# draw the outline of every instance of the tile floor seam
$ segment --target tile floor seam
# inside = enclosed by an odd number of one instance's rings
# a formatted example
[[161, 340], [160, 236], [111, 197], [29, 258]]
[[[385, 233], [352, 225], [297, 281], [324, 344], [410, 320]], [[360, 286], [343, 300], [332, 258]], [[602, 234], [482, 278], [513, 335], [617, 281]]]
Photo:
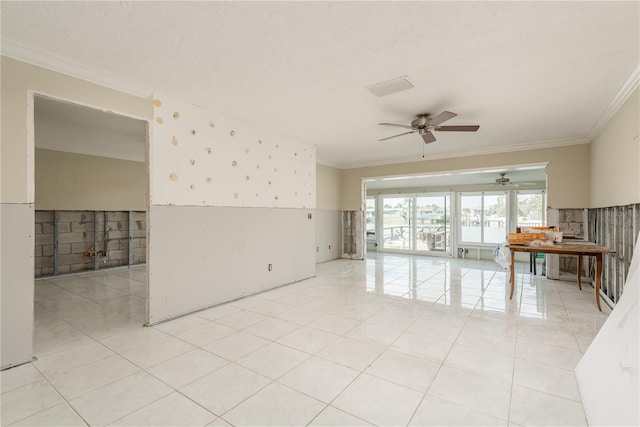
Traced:
[[[339, 317], [341, 312], [352, 310], [358, 314], [358, 307], [373, 307], [373, 309], [366, 308], [368, 315], [356, 314], [353, 317], [341, 316], [351, 320], [355, 323], [340, 334], [331, 332], [331, 334], [343, 339], [347, 339], [364, 343], [371, 342], [380, 344], [380, 351], [373, 360], [361, 369], [357, 369], [357, 375], [336, 394], [328, 404], [324, 402], [320, 401], [324, 406], [309, 422], [310, 423], [330, 407], [354, 417], [361, 419], [361, 418], [344, 410], [333, 407], [332, 403], [340, 396], [356, 381], [361, 378], [365, 373], [371, 378], [376, 378], [383, 382], [407, 389], [415, 393], [421, 393], [420, 392], [397, 382], [372, 373], [365, 372], [372, 367], [382, 356], [388, 352], [393, 344], [404, 334], [408, 333], [410, 328], [418, 321], [425, 312], [432, 310], [432, 307], [436, 307], [436, 301], [431, 301], [421, 302], [415, 305], [415, 301], [407, 301], [403, 296], [378, 293], [372, 294], [366, 283], [368, 281], [363, 278], [356, 278], [350, 279], [350, 282], [345, 281], [342, 276], [346, 277], [352, 273], [357, 273], [363, 270], [372, 273], [367, 273], [365, 277], [376, 277], [377, 271], [373, 272], [371, 266], [375, 265], [375, 261], [368, 260], [361, 268], [361, 264], [357, 264], [349, 263], [325, 272], [319, 271], [315, 278], [320, 276], [327, 277], [324, 280], [315, 282], [311, 281], [303, 285], [305, 288], [291, 288], [291, 295], [299, 295], [312, 298], [311, 294], [323, 293], [328, 296], [324, 300], [323, 309], [318, 312], [323, 314], [320, 317], [331, 315]], [[278, 296], [274, 295], [270, 295], [273, 299], [262, 298], [258, 297], [271, 307], [270, 302], [283, 304], [289, 307], [284, 312], [276, 314], [263, 314], [271, 309], [268, 309], [255, 311], [251, 309], [236, 307], [241, 311], [249, 313], [254, 313], [269, 319], [275, 319], [279, 321], [291, 323], [294, 327], [291, 331], [284, 335], [275, 339], [265, 338], [255, 333], [246, 331], [251, 325], [239, 330], [231, 328], [235, 330], [229, 336], [241, 332], [265, 340], [264, 346], [254, 349], [240, 357], [245, 357], [250, 355], [267, 345], [276, 344], [285, 348], [297, 351], [306, 355], [304, 360], [287, 370], [275, 379], [268, 378], [269, 382], [259, 390], [244, 399], [233, 407], [227, 410], [227, 412], [251, 398], [257, 393], [276, 383], [295, 391], [300, 394], [318, 401], [318, 399], [294, 388], [280, 382], [283, 377], [303, 364], [312, 358], [315, 357], [321, 360], [325, 360], [338, 365], [347, 367], [352, 370], [352, 367], [335, 362], [318, 355], [323, 349], [332, 344], [335, 340], [327, 343], [318, 349], [310, 350], [301, 350], [292, 346], [278, 342], [278, 340], [301, 329], [301, 328], [306, 327], [325, 333], [330, 333], [325, 330], [308, 325], [314, 320], [306, 323], [292, 322], [281, 317], [286, 311], [299, 309], [307, 304], [289, 304], [280, 302]], [[455, 345], [460, 342], [460, 338], [462, 333], [467, 327], [472, 318], [473, 314], [477, 312], [479, 315], [483, 315], [485, 310], [479, 307], [480, 303], [485, 296], [487, 291], [491, 289], [497, 290], [503, 287], [508, 292], [509, 283], [501, 283], [505, 277], [497, 277], [498, 270], [492, 270], [488, 269], [482, 271], [491, 272], [491, 277], [488, 281], [483, 277], [479, 277], [478, 280], [482, 280], [486, 284], [481, 294], [477, 299], [473, 306], [463, 304], [461, 308], [452, 310], [447, 306], [437, 305], [438, 309], [445, 309], [452, 313], [459, 312], [467, 314], [464, 322], [457, 332], [454, 340], [451, 344], [442, 362], [439, 363], [436, 373], [419, 400], [409, 419], [409, 423], [415, 418], [417, 411], [424, 401], [434, 382], [441, 372]], [[210, 347], [217, 341], [224, 339], [227, 336], [218, 338], [206, 344], [200, 345], [193, 345], [187, 341], [172, 334], [167, 334], [166, 337], [171, 337], [186, 344], [192, 345], [191, 349], [174, 356], [164, 361], [142, 369], [141, 367], [125, 357], [119, 351], [115, 351], [101, 342], [105, 337], [99, 336], [105, 332], [96, 332], [92, 330], [96, 328], [83, 326], [83, 329], [79, 329], [75, 324], [65, 318], [59, 318], [52, 312], [42, 305], [43, 313], [50, 313], [54, 317], [69, 325], [83, 336], [85, 336], [107, 348], [113, 353], [116, 354], [143, 371], [148, 375], [168, 387], [171, 393], [176, 392], [189, 401], [198, 404], [195, 401], [187, 397], [177, 389], [169, 385], [148, 371], [161, 364], [182, 356], [197, 349], [202, 350], [219, 358], [225, 361], [225, 367], [230, 363], [238, 363], [233, 361], [204, 348], [206, 346]], [[536, 287], [545, 287], [556, 290], [558, 286], [547, 280], [541, 281], [537, 284], [528, 279], [531, 275], [523, 274], [518, 274], [517, 279], [517, 284], [515, 287], [517, 294], [517, 307], [515, 311], [508, 309], [502, 312], [508, 315], [504, 319], [511, 318], [508, 313], [514, 313], [513, 319], [517, 317], [515, 337], [515, 351], [513, 357], [514, 364], [511, 374], [511, 380], [508, 407], [507, 421], [511, 423], [512, 408], [511, 408], [515, 384], [514, 379], [515, 373], [516, 361], [522, 359], [517, 357], [518, 343], [522, 341], [524, 337], [521, 335], [519, 326], [528, 324], [522, 322], [523, 317], [518, 317], [518, 314], [523, 307], [526, 294], [530, 295], [534, 292]], [[356, 329], [367, 324], [375, 315], [383, 313], [386, 307], [393, 307], [389, 312], [388, 319], [400, 318], [411, 319], [411, 322], [400, 322], [408, 324], [406, 327], [397, 329], [398, 335], [392, 340], [385, 344], [386, 340], [378, 341], [375, 339], [368, 339], [365, 334], [352, 338], [346, 336], [349, 334], [353, 335]], [[472, 277], [473, 269], [476, 264], [470, 263], [468, 268], [462, 263], [463, 270], [459, 278], [455, 278], [451, 275], [447, 276], [451, 279], [451, 284], [447, 286], [447, 292], [452, 289], [453, 283], [458, 282], [461, 290], [460, 292], [464, 294], [465, 286], [460, 286], [461, 278], [468, 277], [472, 282], [475, 277]], [[580, 401], [575, 401], [570, 399], [524, 386], [518, 386], [534, 392], [541, 393], [555, 398], [559, 398], [582, 405]], [[562, 304], [563, 312], [568, 315], [568, 309], [565, 302], [569, 300], [572, 293], [568, 292], [559, 293]], [[571, 309], [577, 313], [588, 313], [587, 309], [581, 305], [584, 298], [579, 298], [577, 304], [571, 304]], [[413, 282], [410, 274], [403, 278], [394, 278], [385, 283], [394, 282], [394, 286], [402, 286], [404, 282]], [[114, 328], [112, 332], [109, 332], [108, 337], [116, 337], [130, 327], [123, 324], [123, 326]], [[576, 320], [572, 317], [569, 318], [573, 340], [578, 341], [578, 335], [575, 324]], [[401, 271], [407, 265], [403, 263], [386, 270], [388, 271]], [[446, 266], [441, 268], [429, 276], [431, 278], [438, 276], [443, 271], [447, 271]], [[222, 325], [216, 321], [220, 319], [213, 319], [203, 318], [206, 322], [202, 325], [209, 325], [212, 323]], [[371, 325], [383, 327], [388, 327], [384, 322], [384, 317], [377, 323], [371, 323]], [[339, 300], [345, 301], [331, 310], [327, 310], [332, 302], [336, 303]], [[205, 376], [223, 368], [223, 365], [192, 381], [197, 381]], [[354, 268], [349, 268], [348, 273], [340, 273], [341, 270], [345, 265], [354, 266]], [[555, 366], [551, 364], [542, 363], [542, 365], [554, 367], [566, 371], [571, 371], [561, 366]], [[421, 308], [420, 315], [415, 316], [412, 306]], [[413, 290], [430, 279], [424, 279], [419, 285], [408, 284]], [[331, 279], [333, 273], [338, 273], [342, 274], [340, 278], [336, 280]], [[258, 372], [238, 364], [249, 371], [261, 376], [265, 377]], [[223, 416], [209, 410], [206, 411], [224, 420]], [[475, 299], [474, 290], [475, 286], [470, 286], [470, 294]], [[125, 314], [121, 317], [129, 319], [135, 319], [134, 315], [130, 316]], [[418, 257], [410, 257], [409, 259], [419, 261], [425, 259]], [[58, 285], [55, 285], [63, 292], [72, 293]], [[190, 327], [179, 332], [173, 332], [176, 334], [188, 331], [193, 328]], [[162, 397], [142, 406], [145, 407], [163, 398]], [[485, 269], [488, 264], [478, 264], [481, 269]], [[313, 292], [307, 292], [303, 289], [317, 289]], [[577, 352], [583, 353], [581, 343]], [[445, 260], [446, 263], [452, 263], [456, 260]], [[477, 410], [463, 405], [462, 406], [477, 412]], [[437, 339], [425, 335], [425, 339]], [[525, 267], [523, 265], [518, 265], [519, 270]], [[486, 315], [487, 320], [495, 317]], [[400, 353], [414, 357], [407, 353], [401, 351]], [[142, 409], [137, 407], [132, 413]], [[509, 302], [508, 297], [505, 297], [505, 303]], [[287, 300], [292, 302], [296, 298], [291, 298]], [[412, 291], [407, 291], [404, 295], [408, 295]], [[528, 341], [534, 343], [537, 338]], [[257, 304], [261, 304], [258, 300], [253, 302]], [[89, 300], [95, 304], [99, 305], [101, 304]], [[418, 268], [424, 268], [427, 266], [423, 265]], [[69, 405], [68, 400], [62, 399]], [[227, 317], [233, 314], [229, 314], [222, 317]], [[565, 348], [567, 347], [555, 346], [559, 348]], [[447, 299], [447, 304], [452, 303]], [[364, 284], [364, 293], [363, 291], [362, 284]], [[492, 289], [492, 285], [497, 286]], [[409, 314], [407, 317], [403, 313]], [[586, 341], [583, 337], [581, 341]], [[43, 379], [48, 379], [43, 375]], [[283, 298], [286, 294], [287, 293], [283, 293]], [[110, 287], [104, 283], [104, 286]], [[280, 288], [287, 288], [285, 286]]]
[[521, 384], [515, 384], [514, 382], [514, 385], [522, 388], [525, 388], [532, 391], [550, 396], [556, 398], [565, 400], [570, 402], [577, 403], [581, 405], [583, 405], [582, 401], [569, 398], [568, 397], [555, 394], [545, 391], [533, 388], [529, 386]]
[[[88, 422], [64, 396], [60, 392], [35, 365], [34, 367], [48, 384], [71, 410], [86, 424], [84, 425], [91, 426]], [[53, 406], [45, 409], [37, 413], [32, 414], [28, 417], [23, 418], [23, 420], [30, 417], [38, 414], [58, 405]], [[20, 421], [20, 420], [14, 422], [14, 424]]]
[[449, 355], [456, 344], [458, 340], [460, 335], [469, 321], [473, 310], [471, 312], [466, 318], [465, 322], [456, 336], [456, 337], [440, 365], [433, 378], [431, 382], [427, 387], [427, 388], [424, 392], [422, 397], [419, 402], [412, 414], [407, 425], [411, 424], [418, 410], [424, 401], [431, 387], [436, 380], [442, 369]]

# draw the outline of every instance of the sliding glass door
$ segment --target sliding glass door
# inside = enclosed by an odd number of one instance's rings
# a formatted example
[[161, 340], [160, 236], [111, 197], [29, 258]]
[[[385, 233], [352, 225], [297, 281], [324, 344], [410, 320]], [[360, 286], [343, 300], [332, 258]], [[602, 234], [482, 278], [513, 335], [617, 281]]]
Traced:
[[383, 196], [383, 207], [382, 226], [383, 248], [387, 249], [408, 250], [413, 250], [413, 228], [412, 226], [414, 199], [413, 197], [399, 196]]
[[451, 194], [413, 194], [411, 195], [398, 195], [382, 196], [382, 247], [387, 250], [412, 252], [421, 253], [425, 252], [450, 254], [451, 228], [450, 206], [451, 200]]
[[430, 251], [449, 252], [450, 238], [450, 203], [451, 197], [448, 195], [420, 195], [416, 197], [416, 225], [417, 231], [416, 250], [421, 251]]

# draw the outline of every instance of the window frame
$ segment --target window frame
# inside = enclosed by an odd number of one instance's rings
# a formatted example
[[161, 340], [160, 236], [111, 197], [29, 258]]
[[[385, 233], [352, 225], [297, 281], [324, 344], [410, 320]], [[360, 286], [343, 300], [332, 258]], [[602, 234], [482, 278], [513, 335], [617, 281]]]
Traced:
[[[472, 247], [487, 248], [492, 247], [501, 242], [485, 242], [485, 196], [494, 196], [503, 195], [505, 198], [505, 239], [511, 228], [513, 221], [511, 217], [512, 207], [512, 191], [506, 190], [492, 190], [488, 191], [463, 191], [457, 193], [456, 213], [457, 217], [457, 247]], [[464, 241], [462, 231], [463, 218], [462, 209], [462, 199], [466, 196], [480, 196], [481, 200], [480, 213], [481, 211], [480, 226], [480, 241]]]

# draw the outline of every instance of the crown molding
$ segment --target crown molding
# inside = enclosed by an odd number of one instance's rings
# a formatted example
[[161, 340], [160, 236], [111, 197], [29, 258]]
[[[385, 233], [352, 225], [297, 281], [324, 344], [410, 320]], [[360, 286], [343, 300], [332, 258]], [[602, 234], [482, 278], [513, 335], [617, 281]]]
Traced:
[[572, 138], [565, 138], [537, 141], [521, 144], [517, 144], [488, 147], [474, 151], [467, 151], [455, 153], [445, 153], [437, 155], [428, 155], [424, 160], [416, 161], [415, 157], [392, 160], [387, 160], [364, 163], [344, 164], [339, 166], [340, 169], [349, 169], [407, 163], [420, 163], [426, 161], [439, 160], [452, 158], [467, 157], [482, 155], [494, 154], [552, 148], [575, 145], [587, 144], [591, 141], [584, 137], [574, 137]]
[[86, 81], [135, 96], [143, 98], [150, 96], [153, 92], [152, 88], [145, 87], [138, 82], [132, 81], [112, 73], [92, 67], [84, 65], [76, 61], [61, 57], [57, 55], [30, 47], [6, 38], [0, 39], [1, 54], [4, 56]]
[[602, 130], [624, 103], [628, 100], [631, 95], [640, 85], [640, 67], [638, 65], [627, 80], [602, 113], [596, 124], [591, 129], [588, 134], [589, 141], [592, 141]]

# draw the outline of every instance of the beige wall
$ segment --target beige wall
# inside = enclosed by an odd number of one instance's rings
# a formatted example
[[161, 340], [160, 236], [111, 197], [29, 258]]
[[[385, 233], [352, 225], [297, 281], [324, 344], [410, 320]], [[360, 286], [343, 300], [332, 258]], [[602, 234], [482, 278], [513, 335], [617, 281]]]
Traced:
[[1, 136], [1, 203], [32, 203], [34, 198], [33, 183], [33, 147], [27, 145], [27, 127], [33, 128], [33, 122], [28, 126], [29, 121], [27, 104], [33, 102], [29, 98], [29, 90], [100, 108], [107, 109], [127, 115], [150, 120], [153, 114], [151, 100], [130, 95], [2, 56], [1, 61], [1, 100], [2, 104], [1, 119], [2, 123]]
[[40, 149], [36, 149], [35, 156], [35, 208], [39, 210], [146, 210], [146, 187], [145, 182], [146, 172], [145, 163]]
[[623, 205], [640, 202], [640, 150], [639, 146], [640, 116], [640, 89], [636, 89], [629, 99], [624, 103], [603, 129], [590, 144], [591, 168], [591, 178], [590, 193], [591, 207], [601, 207]]
[[316, 164], [316, 209], [321, 210], [341, 210], [342, 174], [341, 170], [320, 164]]
[[502, 167], [512, 165], [539, 163], [548, 163], [547, 177], [548, 199], [548, 205], [554, 208], [583, 208], [589, 206], [589, 176], [590, 172], [589, 149], [588, 143], [561, 147], [465, 157], [389, 165], [368, 167], [343, 170], [342, 181], [342, 209], [360, 209], [361, 178], [372, 177], [469, 169]]

